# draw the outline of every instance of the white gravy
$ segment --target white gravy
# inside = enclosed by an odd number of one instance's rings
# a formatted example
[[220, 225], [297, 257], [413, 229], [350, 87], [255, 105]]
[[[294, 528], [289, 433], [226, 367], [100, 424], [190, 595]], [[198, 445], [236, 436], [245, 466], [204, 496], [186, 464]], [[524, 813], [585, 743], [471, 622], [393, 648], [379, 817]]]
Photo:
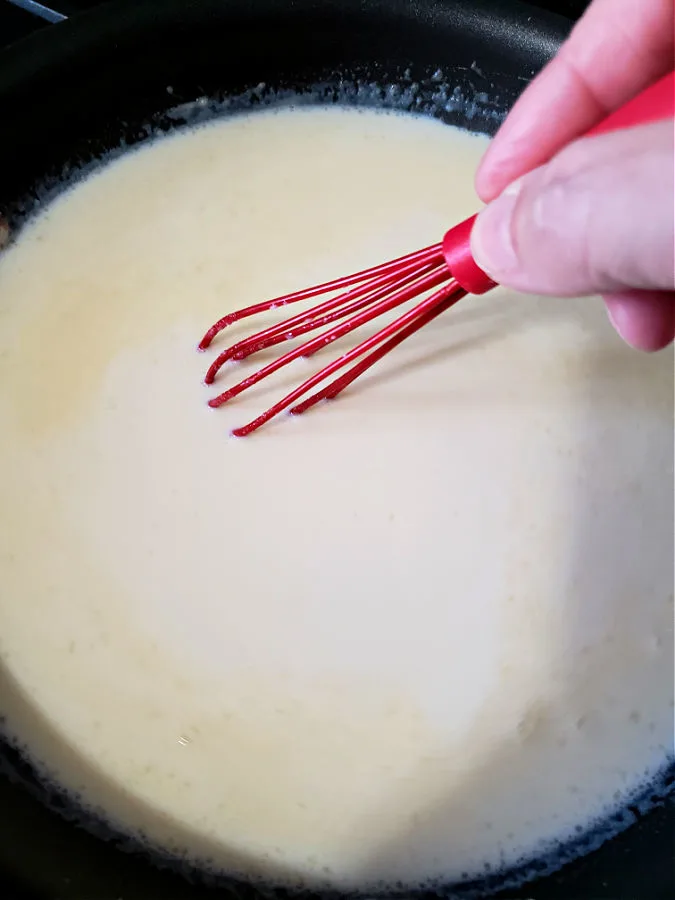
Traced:
[[[235, 327], [202, 355], [194, 347], [209, 324], [229, 310], [384, 260], [440, 239], [446, 228], [478, 208], [471, 181], [486, 141], [424, 119], [385, 113], [314, 109], [259, 113], [179, 134], [117, 159], [59, 198], [29, 225], [0, 261], [0, 708], [14, 734], [58, 781], [116, 824], [172, 852], [250, 877], [345, 888], [459, 878], [520, 861], [586, 828], [656, 774], [672, 745], [672, 356], [633, 353], [615, 336], [597, 299], [553, 300], [498, 291], [464, 301], [396, 350], [334, 403], [292, 420], [284, 415], [249, 439], [233, 439], [229, 430], [251, 419], [332, 353], [305, 360], [220, 410], [207, 409], [203, 372], [217, 353], [251, 326]], [[224, 369], [216, 389], [253, 369], [256, 359]]]

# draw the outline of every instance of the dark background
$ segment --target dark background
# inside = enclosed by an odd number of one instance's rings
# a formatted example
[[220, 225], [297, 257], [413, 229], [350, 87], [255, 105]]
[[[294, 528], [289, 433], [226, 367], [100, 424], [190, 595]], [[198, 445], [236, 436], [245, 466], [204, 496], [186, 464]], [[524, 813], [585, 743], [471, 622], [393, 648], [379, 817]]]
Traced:
[[[0, 0], [0, 47], [10, 43], [26, 35], [36, 28], [47, 26], [43, 21], [13, 6], [5, 0]], [[577, 18], [589, 4], [590, 0], [526, 0], [533, 6], [557, 12], [573, 19]], [[57, 11], [69, 16], [97, 5], [100, 0], [40, 0], [43, 4]], [[156, 0], [160, 5], [162, 0]]]

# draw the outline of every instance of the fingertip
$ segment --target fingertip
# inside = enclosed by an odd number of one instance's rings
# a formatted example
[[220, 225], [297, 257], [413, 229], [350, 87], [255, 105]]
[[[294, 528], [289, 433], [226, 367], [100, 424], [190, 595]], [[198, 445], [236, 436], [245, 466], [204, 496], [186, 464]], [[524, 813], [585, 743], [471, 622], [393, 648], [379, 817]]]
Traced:
[[487, 204], [497, 196], [493, 182], [488, 156], [489, 149], [481, 160], [475, 175], [474, 184], [477, 195], [482, 202]]
[[663, 349], [672, 343], [675, 338], [675, 292], [660, 291], [640, 291], [636, 290], [619, 293], [604, 295], [604, 300], [610, 321], [623, 340], [633, 348], [647, 352], [655, 352]]
[[491, 144], [482, 158], [475, 175], [475, 189], [482, 202], [489, 203], [498, 197], [514, 177], [520, 173], [515, 165], [509, 165], [509, 159], [504, 160], [501, 156], [500, 149], [496, 144]]

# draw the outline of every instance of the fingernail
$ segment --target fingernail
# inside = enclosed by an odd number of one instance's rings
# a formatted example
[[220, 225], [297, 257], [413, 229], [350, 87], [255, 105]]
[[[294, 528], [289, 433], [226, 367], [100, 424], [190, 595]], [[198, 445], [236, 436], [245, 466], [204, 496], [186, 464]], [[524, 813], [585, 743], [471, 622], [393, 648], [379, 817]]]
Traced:
[[610, 322], [623, 340], [630, 346], [639, 350], [651, 352], [661, 349], [671, 343], [675, 334], [675, 310], [674, 297], [667, 292], [651, 291], [629, 291], [616, 294], [607, 294], [603, 297]]
[[512, 218], [524, 179], [519, 178], [506, 188], [500, 196], [479, 213], [471, 235], [471, 249], [475, 260], [484, 271], [497, 281], [518, 268], [519, 263], [512, 237]]
[[617, 333], [622, 337], [622, 329], [625, 325], [622, 321], [621, 308], [615, 309], [613, 303], [605, 301], [605, 305], [608, 318], [611, 324]]
[[635, 311], [629, 300], [627, 304], [625, 295], [607, 295], [603, 297], [609, 321], [615, 330], [625, 343], [636, 349], [641, 349], [641, 340], [636, 340], [634, 332], [637, 318], [639, 324], [639, 315], [635, 317]]

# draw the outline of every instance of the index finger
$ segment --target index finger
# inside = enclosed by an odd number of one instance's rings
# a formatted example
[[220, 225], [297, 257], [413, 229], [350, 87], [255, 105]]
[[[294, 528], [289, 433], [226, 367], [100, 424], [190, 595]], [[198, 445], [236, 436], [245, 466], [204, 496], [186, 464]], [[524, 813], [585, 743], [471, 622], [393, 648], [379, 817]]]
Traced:
[[534, 80], [520, 97], [484, 156], [476, 176], [476, 189], [485, 203], [493, 199], [516, 178], [547, 162], [557, 151], [587, 131], [608, 114], [672, 68], [674, 63], [673, 0], [594, 0], [557, 55]]

